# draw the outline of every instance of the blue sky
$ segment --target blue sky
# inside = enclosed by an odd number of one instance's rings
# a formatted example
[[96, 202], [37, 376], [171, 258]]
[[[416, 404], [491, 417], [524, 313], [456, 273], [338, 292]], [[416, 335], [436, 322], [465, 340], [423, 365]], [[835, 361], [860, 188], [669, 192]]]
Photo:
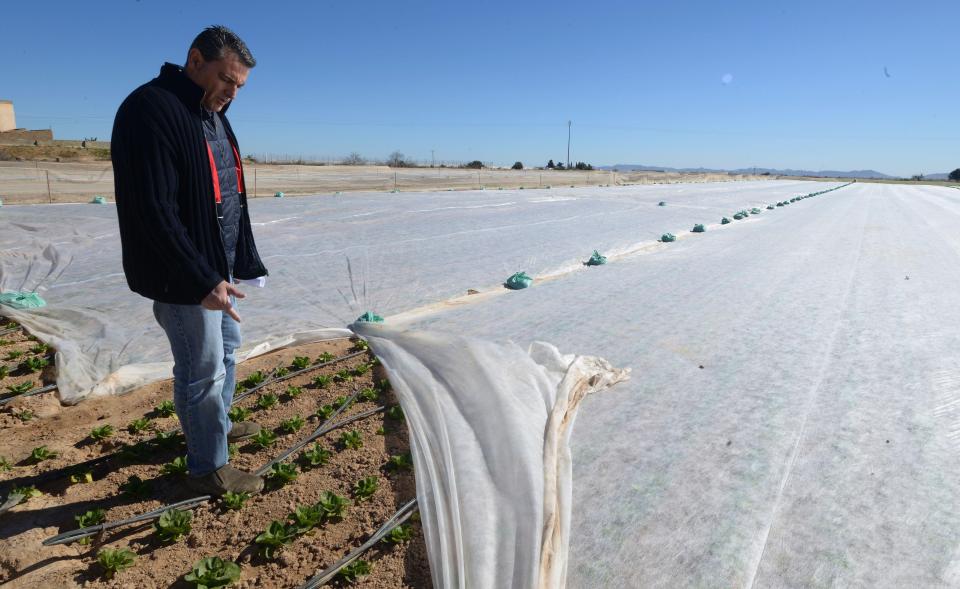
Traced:
[[227, 24], [245, 39], [259, 63], [229, 113], [245, 153], [280, 153], [333, 158], [353, 151], [380, 159], [396, 149], [419, 160], [472, 160], [533, 165], [566, 158], [567, 120], [573, 120], [572, 158], [597, 164], [638, 163], [680, 167], [786, 167], [810, 169], [874, 169], [898, 175], [949, 171], [960, 166], [960, 126], [958, 116], [960, 36], [953, 30], [960, 17], [960, 2], [693, 2], [283, 2], [192, 2], [147, 0], [41, 1], [6, 3], [0, 46], [0, 98], [14, 100], [19, 126], [54, 129], [57, 138], [109, 137], [115, 109], [131, 89], [155, 76], [164, 61], [183, 62], [191, 39], [207, 24]]

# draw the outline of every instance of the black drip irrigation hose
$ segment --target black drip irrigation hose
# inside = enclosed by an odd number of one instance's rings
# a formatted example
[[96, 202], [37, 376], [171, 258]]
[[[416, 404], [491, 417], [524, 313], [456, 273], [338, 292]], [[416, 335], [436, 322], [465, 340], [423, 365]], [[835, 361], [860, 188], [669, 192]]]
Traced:
[[99, 534], [111, 529], [158, 518], [167, 510], [177, 508], [190, 509], [211, 500], [211, 496], [207, 495], [189, 499], [164, 506], [148, 512], [129, 518], [78, 529], [58, 535], [43, 541], [43, 545], [50, 546], [70, 543], [81, 539]]
[[16, 326], [18, 327], [9, 328], [2, 330], [0, 330], [0, 336], [1, 336], [18, 331], [23, 328], [21, 327], [23, 326]]
[[[113, 522], [109, 522], [90, 527], [77, 529], [54, 536], [43, 541], [41, 545], [48, 546], [70, 543], [87, 537], [96, 535], [106, 530], [158, 518], [167, 510], [175, 508], [182, 508], [189, 509], [205, 503], [213, 498], [209, 495], [204, 495], [167, 505], [134, 517]], [[359, 393], [359, 391], [346, 401], [334, 415], [307, 437], [292, 448], [257, 471], [256, 474], [261, 475], [270, 469], [272, 465], [283, 460], [318, 437], [349, 424], [386, 410], [383, 405], [344, 419], [336, 423], [332, 423], [333, 419], [349, 406], [352, 401]]]
[[411, 517], [418, 508], [416, 497], [405, 504], [372, 535], [367, 541], [331, 566], [305, 582], [299, 589], [314, 589], [328, 583], [344, 568], [377, 543], [393, 529]]
[[0, 400], [0, 406], [3, 406], [12, 401], [36, 395], [55, 390], [58, 388], [56, 384], [52, 384], [41, 387], [19, 394], [14, 395]]
[[[234, 397], [233, 403], [243, 399], [258, 391], [266, 386], [287, 380], [305, 373], [314, 370], [339, 362], [351, 359], [358, 356], [368, 353], [367, 350], [360, 350], [334, 359], [327, 362], [310, 366], [282, 376], [266, 380], [241, 394]], [[350, 339], [348, 338], [338, 338], [341, 339]]]
[[[336, 363], [350, 359], [368, 352], [364, 350], [342, 356], [321, 364], [317, 364], [279, 378], [265, 382], [242, 394], [234, 397], [232, 405], [266, 385], [275, 383], [313, 370], [317, 370]], [[70, 469], [71, 471], [87, 469], [103, 463], [120, 454], [121, 450], [110, 453], [75, 464]], [[37, 475], [32, 480], [33, 484], [39, 484], [59, 477], [63, 475], [58, 469]], [[169, 435], [181, 431], [181, 426], [163, 433]], [[1, 407], [4, 402], [0, 402]]]

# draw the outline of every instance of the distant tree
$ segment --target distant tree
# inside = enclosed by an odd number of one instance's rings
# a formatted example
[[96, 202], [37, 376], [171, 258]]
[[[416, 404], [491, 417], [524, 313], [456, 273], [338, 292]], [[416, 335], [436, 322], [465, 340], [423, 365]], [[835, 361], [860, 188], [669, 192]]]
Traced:
[[954, 170], [949, 174], [948, 179], [952, 181], [960, 181], [960, 168]]
[[522, 162], [518, 161], [516, 161], [513, 165], [511, 169], [516, 170], [522, 170], [524, 166]]
[[[364, 158], [357, 152], [352, 152], [344, 159], [343, 163], [346, 165], [363, 165], [365, 162]], [[402, 159], [403, 155], [399, 153], [401, 161]]]
[[406, 165], [404, 153], [397, 151], [393, 151], [389, 156], [387, 161], [387, 165], [391, 167], [403, 167]]
[[547, 164], [546, 167], [548, 169], [555, 169], [556, 165], [555, 167], [554, 160], [550, 159]]
[[484, 167], [482, 162], [479, 160], [474, 160], [470, 162], [463, 165], [464, 168], [475, 169], [480, 169]]
[[559, 170], [563, 170], [566, 169], [563, 162], [557, 162], [555, 168], [555, 169]]
[[911, 180], [916, 181], [922, 181], [924, 177], [923, 176], [922, 174], [918, 174], [911, 177]]
[[590, 164], [582, 162], [577, 162], [575, 166], [575, 169], [580, 170], [593, 170], [593, 166]]

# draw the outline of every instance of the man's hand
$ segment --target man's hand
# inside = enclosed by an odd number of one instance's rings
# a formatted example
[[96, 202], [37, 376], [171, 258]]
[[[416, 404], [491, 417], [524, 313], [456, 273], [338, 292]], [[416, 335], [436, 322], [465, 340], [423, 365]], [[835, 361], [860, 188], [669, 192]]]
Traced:
[[240, 300], [246, 296], [235, 286], [225, 281], [221, 281], [203, 300], [200, 304], [205, 308], [211, 310], [219, 310], [225, 312], [236, 321], [240, 322], [241, 318], [231, 304], [229, 296], [233, 295]]

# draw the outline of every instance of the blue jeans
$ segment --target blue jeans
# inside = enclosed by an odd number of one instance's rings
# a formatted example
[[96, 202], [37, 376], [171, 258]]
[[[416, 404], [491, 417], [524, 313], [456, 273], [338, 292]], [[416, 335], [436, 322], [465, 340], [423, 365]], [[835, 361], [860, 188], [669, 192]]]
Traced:
[[[235, 390], [235, 353], [241, 342], [240, 325], [224, 312], [208, 310], [199, 305], [181, 305], [155, 302], [153, 307], [154, 315], [167, 335], [174, 359], [174, 405], [186, 439], [188, 468], [192, 476], [202, 476], [218, 469], [228, 462], [227, 436], [232, 425], [227, 415]], [[231, 303], [236, 306], [235, 300], [231, 296]]]

